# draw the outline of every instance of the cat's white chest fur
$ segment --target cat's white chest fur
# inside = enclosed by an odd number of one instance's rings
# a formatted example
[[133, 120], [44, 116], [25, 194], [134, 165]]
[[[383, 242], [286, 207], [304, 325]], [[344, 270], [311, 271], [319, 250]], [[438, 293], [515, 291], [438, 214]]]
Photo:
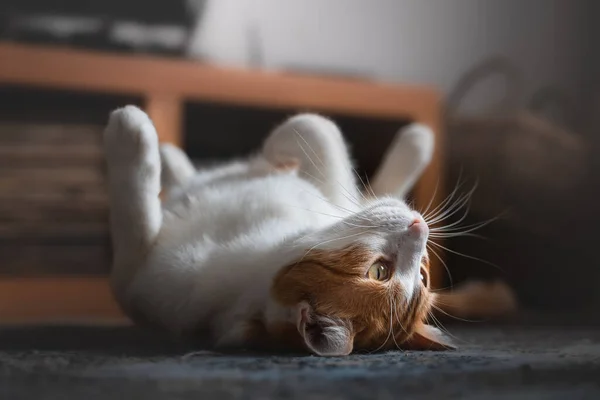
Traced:
[[176, 236], [178, 241], [191, 234], [190, 240], [202, 243], [206, 237], [223, 245], [236, 247], [237, 243], [245, 243], [246, 238], [252, 238], [251, 242], [257, 244], [263, 242], [268, 245], [281, 240], [290, 234], [313, 227], [319, 227], [347, 215], [327, 201], [319, 190], [309, 182], [298, 177], [295, 172], [283, 172], [242, 180], [221, 180], [198, 187], [192, 184], [175, 204], [167, 206], [163, 227], [166, 236]]

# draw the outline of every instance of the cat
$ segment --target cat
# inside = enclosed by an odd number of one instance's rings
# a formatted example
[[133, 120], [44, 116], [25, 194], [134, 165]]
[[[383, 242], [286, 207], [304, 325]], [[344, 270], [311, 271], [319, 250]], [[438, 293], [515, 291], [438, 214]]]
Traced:
[[335, 122], [317, 114], [299, 114], [288, 119], [272, 131], [256, 155], [198, 171], [181, 149], [167, 144], [159, 145], [157, 133], [148, 115], [133, 105], [112, 111], [104, 135], [108, 179], [114, 260], [110, 280], [116, 301], [134, 321], [163, 328], [181, 337], [206, 333], [216, 348], [238, 347], [305, 351], [322, 356], [343, 356], [355, 351], [374, 351], [392, 349], [445, 349], [455, 347], [444, 333], [425, 322], [437, 295], [429, 290], [429, 259], [426, 247], [429, 231], [426, 221], [402, 199], [428, 163], [433, 150], [434, 135], [428, 127], [416, 123], [401, 130], [392, 150], [408, 160], [382, 184], [391, 194], [360, 193], [347, 144]]

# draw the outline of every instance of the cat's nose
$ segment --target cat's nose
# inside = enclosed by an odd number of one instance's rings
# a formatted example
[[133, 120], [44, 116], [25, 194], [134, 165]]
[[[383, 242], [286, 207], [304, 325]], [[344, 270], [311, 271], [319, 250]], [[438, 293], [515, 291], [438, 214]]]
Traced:
[[427, 236], [429, 233], [429, 229], [427, 224], [424, 220], [420, 215], [416, 215], [413, 219], [408, 228], [409, 233], [413, 235], [420, 236]]

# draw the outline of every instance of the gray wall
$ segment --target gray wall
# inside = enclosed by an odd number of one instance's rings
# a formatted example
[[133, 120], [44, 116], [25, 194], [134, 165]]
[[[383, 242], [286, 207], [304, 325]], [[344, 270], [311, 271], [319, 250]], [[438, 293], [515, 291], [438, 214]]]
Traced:
[[527, 81], [525, 90], [529, 92], [543, 83], [554, 82], [567, 87], [578, 95], [582, 87], [582, 54], [586, 51], [584, 19], [588, 12], [589, 0], [305, 0], [301, 1], [263, 0], [211, 0], [208, 5], [206, 18], [193, 47], [196, 55], [202, 54], [221, 64], [246, 65], [249, 60], [248, 45], [255, 32], [261, 37], [265, 67], [275, 69], [292, 64], [334, 67], [363, 71], [385, 81], [429, 83], [448, 91], [462, 72], [474, 63], [491, 54], [506, 54], [524, 70]]

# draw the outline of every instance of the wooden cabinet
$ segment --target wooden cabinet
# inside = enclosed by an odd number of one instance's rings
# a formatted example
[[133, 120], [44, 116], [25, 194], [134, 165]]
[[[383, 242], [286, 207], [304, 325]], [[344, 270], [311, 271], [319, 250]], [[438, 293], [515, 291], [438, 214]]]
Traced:
[[[437, 134], [437, 144], [434, 159], [415, 189], [414, 198], [417, 205], [426, 205], [434, 195], [433, 205], [443, 197], [442, 158], [443, 138], [440, 125], [440, 95], [432, 88], [216, 67], [189, 61], [137, 56], [117, 55], [60, 48], [42, 47], [0, 42], [0, 87], [23, 88], [27, 90], [61, 90], [98, 95], [116, 95], [134, 98], [149, 113], [155, 124], [161, 140], [178, 144], [198, 158], [229, 156], [247, 146], [259, 146], [262, 134], [285, 116], [298, 111], [315, 111], [331, 116], [339, 122], [355, 148], [361, 171], [372, 177], [397, 127], [412, 121], [428, 124]], [[50, 123], [41, 128], [27, 122], [18, 126], [3, 122], [0, 109], [0, 238], [13, 238], [20, 251], [0, 244], [0, 258], [4, 264], [0, 271], [0, 321], [119, 318], [120, 313], [111, 299], [104, 271], [109, 268], [106, 238], [106, 201], [103, 187], [102, 156], [99, 143], [101, 124], [85, 126], [82, 121], [68, 127]], [[238, 146], [232, 153], [215, 151], [219, 146], [210, 135], [228, 135]], [[51, 274], [35, 265], [42, 262], [62, 264], [59, 274]], [[441, 269], [435, 263], [432, 274], [434, 284], [441, 281]], [[42, 236], [44, 218], [51, 218], [52, 226], [46, 236]], [[237, 123], [218, 125], [225, 115], [234, 115]], [[44, 240], [53, 239], [56, 246], [50, 248]], [[35, 186], [34, 195], [26, 189]], [[239, 126], [247, 128], [240, 133]]]

